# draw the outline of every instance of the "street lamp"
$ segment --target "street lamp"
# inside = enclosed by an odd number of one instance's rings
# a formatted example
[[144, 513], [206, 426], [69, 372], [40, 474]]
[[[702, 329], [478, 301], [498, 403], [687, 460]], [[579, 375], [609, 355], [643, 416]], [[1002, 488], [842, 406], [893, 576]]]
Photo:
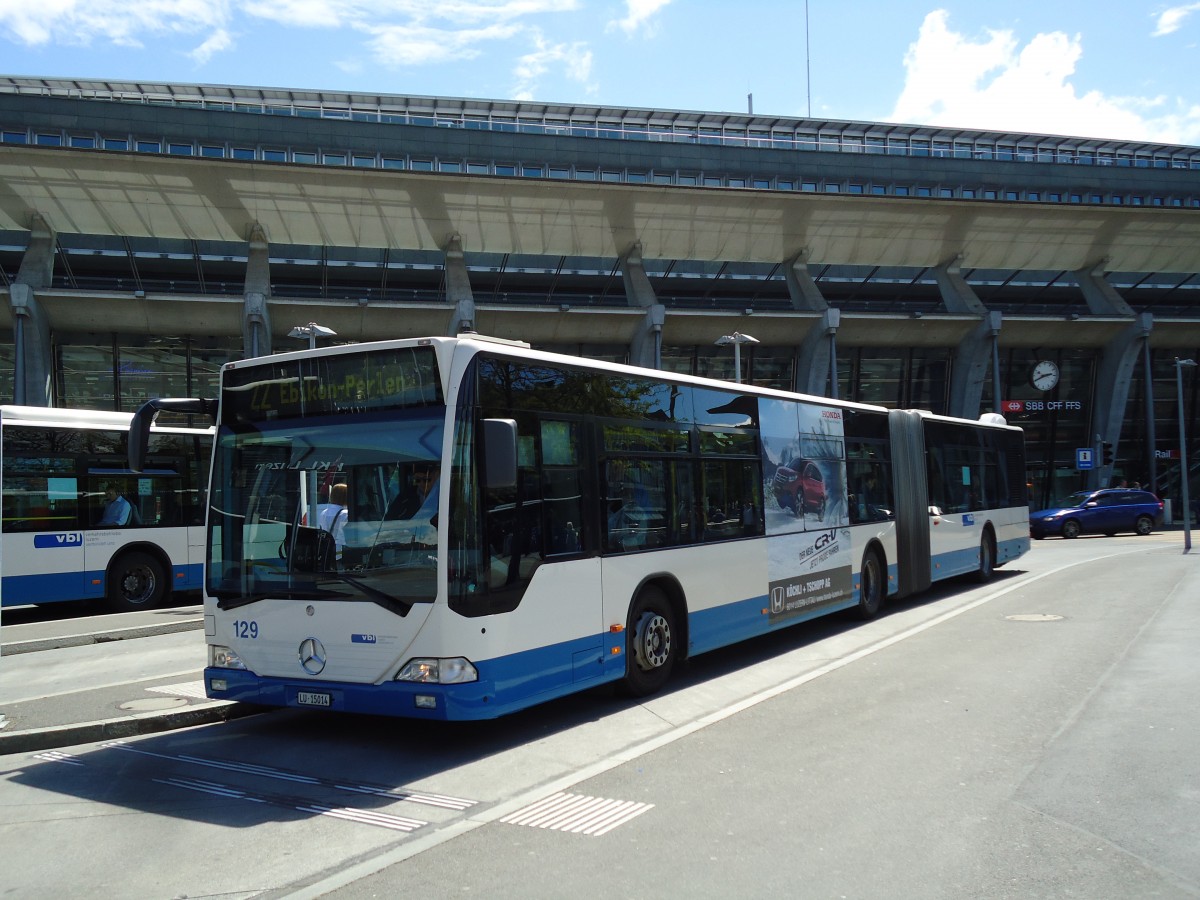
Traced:
[[747, 334], [740, 333], [735, 331], [733, 334], [723, 336], [715, 341], [715, 345], [722, 346], [732, 344], [734, 348], [735, 377], [736, 383], [741, 383], [740, 348], [742, 344], [760, 343], [757, 339]]
[[1181, 466], [1181, 497], [1183, 506], [1184, 528], [1184, 553], [1189, 552], [1191, 548], [1190, 508], [1189, 493], [1189, 471], [1185, 427], [1182, 369], [1186, 367], [1196, 367], [1197, 363], [1192, 359], [1183, 359], [1175, 358], [1177, 378], [1178, 416]]
[[316, 349], [316, 342], [318, 337], [325, 338], [336, 336], [337, 333], [331, 329], [313, 322], [304, 325], [296, 326], [289, 331], [288, 336], [292, 338], [308, 340], [309, 349]]

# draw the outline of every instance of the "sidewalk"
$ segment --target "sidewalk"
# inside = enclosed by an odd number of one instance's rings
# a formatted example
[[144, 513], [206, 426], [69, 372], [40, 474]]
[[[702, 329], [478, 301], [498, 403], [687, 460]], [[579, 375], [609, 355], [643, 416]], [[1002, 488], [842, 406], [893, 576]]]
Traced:
[[203, 686], [203, 620], [198, 607], [177, 607], [116, 616], [101, 616], [7, 626], [0, 622], [0, 755], [44, 750], [222, 721], [263, 711], [258, 707], [205, 698]]

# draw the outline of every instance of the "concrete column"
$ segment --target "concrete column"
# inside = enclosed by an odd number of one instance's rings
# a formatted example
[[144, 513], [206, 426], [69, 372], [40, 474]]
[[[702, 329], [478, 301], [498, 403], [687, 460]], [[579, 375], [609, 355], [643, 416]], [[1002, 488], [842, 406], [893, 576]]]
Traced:
[[1103, 274], [1108, 261], [1104, 259], [1093, 266], [1074, 272], [1091, 314], [1099, 316], [1134, 316], [1134, 311], [1105, 278]]
[[963, 258], [961, 255], [935, 268], [933, 272], [941, 293], [944, 308], [947, 313], [985, 316], [989, 311], [961, 275], [961, 265]]
[[619, 259], [627, 300], [629, 306], [644, 309], [645, 315], [630, 344], [631, 364], [652, 368], [661, 368], [661, 342], [666, 313], [665, 306], [658, 303], [655, 293], [644, 270], [641, 244], [637, 241]]
[[994, 357], [993, 348], [1002, 326], [1002, 314], [998, 311], [990, 311], [985, 313], [980, 322], [956, 347], [952, 371], [948, 414], [954, 416], [976, 420], [980, 414], [984, 385], [992, 371]]
[[822, 312], [828, 309], [828, 304], [808, 270], [808, 250], [804, 250], [784, 261], [784, 273], [793, 309]]
[[[1149, 313], [1141, 313], [1106, 346], [1101, 357], [1095, 388], [1096, 405], [1093, 417], [1094, 429], [1100, 440], [1112, 443], [1114, 458], [1118, 453], [1118, 446], [1128, 398], [1130, 380], [1134, 369], [1153, 328], [1153, 316]], [[1112, 478], [1112, 466], [1098, 466], [1089, 472], [1088, 480], [1089, 488], [1108, 487]]]
[[630, 364], [650, 368], [661, 369], [662, 328], [665, 322], [666, 308], [660, 304], [654, 304], [646, 309], [644, 317], [633, 337], [630, 347]]
[[840, 309], [828, 308], [823, 311], [821, 320], [810, 328], [799, 348], [796, 364], [796, 388], [799, 393], [837, 398], [836, 363], [836, 333], [840, 323]]
[[41, 214], [34, 213], [31, 218], [31, 237], [14, 282], [9, 291], [14, 327], [14, 385], [12, 401], [18, 404], [48, 407], [52, 405], [53, 358], [49, 317], [36, 298], [36, 291], [52, 286], [56, 234]]
[[476, 315], [475, 305], [459, 234], [450, 234], [447, 239], [444, 249], [444, 258], [447, 300], [455, 305], [448, 327], [448, 334], [452, 336], [465, 332], [473, 332]]
[[243, 323], [243, 353], [245, 358], [270, 355], [272, 351], [272, 336], [269, 311], [270, 283], [269, 264], [269, 245], [264, 230], [256, 222], [251, 228], [248, 243], [248, 253], [244, 292]]

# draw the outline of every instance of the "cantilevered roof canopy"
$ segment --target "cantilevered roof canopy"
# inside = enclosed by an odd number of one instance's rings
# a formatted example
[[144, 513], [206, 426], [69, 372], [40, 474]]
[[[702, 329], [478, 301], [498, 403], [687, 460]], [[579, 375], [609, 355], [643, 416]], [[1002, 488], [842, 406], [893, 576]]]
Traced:
[[1100, 265], [1105, 271], [1194, 273], [1200, 270], [1200, 214], [1194, 210], [817, 194], [472, 176], [246, 162], [5, 145], [0, 148], [0, 230], [29, 230], [38, 213], [59, 233], [244, 242], [258, 223], [270, 242], [323, 246], [437, 250], [455, 233], [466, 251], [613, 258], [640, 241], [644, 258], [777, 263], [803, 250], [812, 263], [912, 267], [935, 266], [959, 257], [963, 267], [1009, 270], [1073, 270]]

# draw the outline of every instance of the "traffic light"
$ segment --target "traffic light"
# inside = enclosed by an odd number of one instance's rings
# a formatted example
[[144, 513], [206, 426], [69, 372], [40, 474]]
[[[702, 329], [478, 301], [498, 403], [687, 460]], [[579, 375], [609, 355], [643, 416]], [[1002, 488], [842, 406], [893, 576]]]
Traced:
[[1104, 466], [1112, 465], [1114, 461], [1113, 446], [1111, 442], [1103, 441], [1101, 443], [1101, 464]]

